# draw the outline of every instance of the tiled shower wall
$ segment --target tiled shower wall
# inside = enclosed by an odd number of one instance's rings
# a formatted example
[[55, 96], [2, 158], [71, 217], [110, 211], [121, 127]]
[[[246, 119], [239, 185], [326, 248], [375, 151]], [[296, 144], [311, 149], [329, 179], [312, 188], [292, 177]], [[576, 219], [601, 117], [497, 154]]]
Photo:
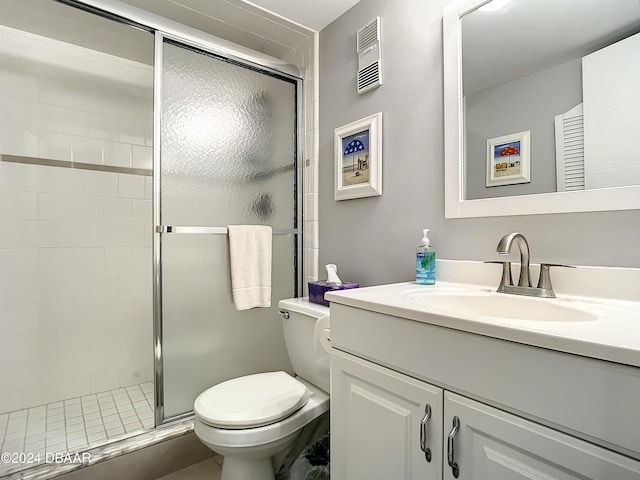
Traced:
[[[0, 71], [0, 152], [3, 156], [0, 166], [0, 413], [150, 381], [152, 377], [152, 187], [151, 174], [152, 101], [80, 79], [66, 82], [44, 76], [24, 75]], [[89, 170], [81, 163], [141, 169], [125, 173]], [[38, 162], [42, 159], [65, 161], [65, 167], [21, 163], [22, 157]]]

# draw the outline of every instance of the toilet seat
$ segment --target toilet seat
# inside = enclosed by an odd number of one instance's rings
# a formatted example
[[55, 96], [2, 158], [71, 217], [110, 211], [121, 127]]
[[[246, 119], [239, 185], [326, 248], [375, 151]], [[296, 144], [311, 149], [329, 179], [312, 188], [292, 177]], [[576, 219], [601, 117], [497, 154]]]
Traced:
[[279, 371], [249, 375], [225, 381], [206, 390], [197, 397], [194, 403], [194, 410], [198, 418], [207, 425], [227, 429], [243, 429], [259, 427], [273, 423], [285, 418], [304, 406], [309, 401], [309, 391], [305, 385], [285, 372]]

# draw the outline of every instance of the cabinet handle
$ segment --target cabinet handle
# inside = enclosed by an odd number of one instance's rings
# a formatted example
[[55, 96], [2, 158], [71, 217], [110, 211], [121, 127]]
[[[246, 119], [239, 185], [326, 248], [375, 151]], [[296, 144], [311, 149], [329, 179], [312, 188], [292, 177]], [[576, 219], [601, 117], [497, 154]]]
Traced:
[[425, 453], [425, 458], [427, 462], [430, 462], [432, 457], [431, 450], [427, 446], [427, 421], [431, 418], [432, 412], [431, 406], [428, 404], [426, 404], [425, 409], [425, 414], [420, 423], [420, 446], [421, 450]]
[[454, 460], [454, 437], [458, 432], [460, 428], [460, 421], [458, 417], [454, 415], [453, 420], [453, 425], [448, 437], [447, 453], [448, 457], [448, 464], [452, 469], [453, 477], [458, 479], [460, 470], [458, 464]]

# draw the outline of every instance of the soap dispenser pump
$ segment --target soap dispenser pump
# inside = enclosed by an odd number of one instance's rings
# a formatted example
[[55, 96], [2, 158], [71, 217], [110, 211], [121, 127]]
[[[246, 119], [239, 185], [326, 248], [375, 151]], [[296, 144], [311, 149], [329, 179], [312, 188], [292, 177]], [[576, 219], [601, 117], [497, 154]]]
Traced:
[[434, 285], [436, 281], [436, 265], [435, 250], [431, 245], [428, 236], [429, 229], [423, 229], [423, 237], [420, 244], [416, 247], [416, 283], [423, 285]]

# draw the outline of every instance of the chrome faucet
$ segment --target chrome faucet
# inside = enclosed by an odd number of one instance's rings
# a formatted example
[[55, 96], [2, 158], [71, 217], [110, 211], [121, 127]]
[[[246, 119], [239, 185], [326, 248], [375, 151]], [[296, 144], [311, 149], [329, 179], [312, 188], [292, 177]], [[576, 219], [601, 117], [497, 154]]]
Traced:
[[540, 263], [540, 275], [537, 287], [532, 287], [530, 271], [530, 252], [528, 243], [523, 234], [515, 232], [503, 236], [499, 242], [496, 251], [499, 254], [504, 255], [508, 254], [514, 241], [517, 245], [520, 251], [520, 272], [517, 286], [513, 284], [510, 261], [500, 262], [485, 262], [488, 263], [498, 263], [502, 264], [503, 268], [501, 281], [497, 290], [498, 293], [504, 293], [533, 296], [547, 298], [555, 298], [555, 294], [552, 287], [549, 270], [552, 266], [575, 268], [571, 266], [558, 264], [544, 263]]
[[513, 232], [502, 237], [496, 249], [497, 254], [505, 255], [509, 253], [513, 242], [515, 241], [520, 251], [520, 271], [518, 283], [518, 286], [523, 287], [531, 287], [530, 262], [530, 252], [528, 243], [525, 237], [521, 233]]

